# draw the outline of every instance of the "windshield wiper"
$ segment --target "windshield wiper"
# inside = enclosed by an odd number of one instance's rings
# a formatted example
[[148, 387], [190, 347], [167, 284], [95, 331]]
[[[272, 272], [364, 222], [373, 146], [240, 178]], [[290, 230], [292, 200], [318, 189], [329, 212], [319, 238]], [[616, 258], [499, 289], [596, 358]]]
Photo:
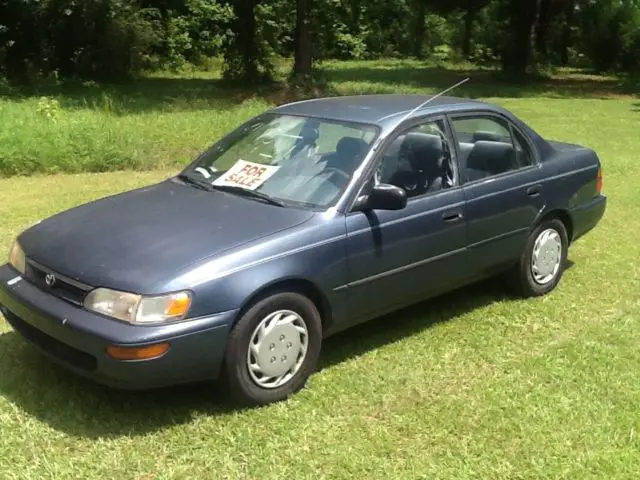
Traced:
[[211, 187], [215, 189], [231, 192], [261, 200], [272, 205], [281, 207], [285, 207], [284, 203], [271, 197], [268, 195], [258, 191], [253, 190], [249, 190], [241, 187], [230, 185], [216, 185]]
[[211, 191], [215, 188], [212, 185], [204, 181], [196, 179], [185, 174], [178, 174], [178, 178], [183, 181], [199, 188], [206, 191]]

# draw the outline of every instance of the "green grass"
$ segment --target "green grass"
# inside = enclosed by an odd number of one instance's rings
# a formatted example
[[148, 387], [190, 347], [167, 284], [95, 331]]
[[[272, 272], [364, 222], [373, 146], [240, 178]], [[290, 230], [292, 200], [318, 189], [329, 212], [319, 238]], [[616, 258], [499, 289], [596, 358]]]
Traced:
[[[568, 479], [637, 478], [640, 473], [640, 381], [640, 245], [636, 233], [640, 228], [640, 197], [638, 193], [640, 134], [638, 101], [616, 92], [607, 79], [589, 79], [582, 87], [565, 91], [557, 85], [505, 87], [486, 78], [478, 94], [510, 108], [545, 136], [590, 145], [600, 153], [605, 169], [605, 191], [610, 199], [608, 211], [599, 228], [573, 246], [569, 256], [572, 263], [557, 291], [545, 298], [525, 301], [508, 297], [495, 282], [486, 282], [377, 320], [330, 339], [324, 347], [320, 369], [311, 379], [307, 388], [285, 403], [254, 410], [232, 410], [207, 386], [184, 387], [145, 393], [116, 392], [84, 381], [50, 364], [0, 322], [0, 478], [250, 478], [254, 479], [310, 478], [456, 478], [564, 478]], [[40, 218], [88, 200], [155, 181], [175, 171], [175, 166], [162, 171], [46, 176], [0, 180], [0, 250], [6, 251], [15, 234]], [[197, 148], [207, 137], [206, 118], [218, 118], [221, 126], [247, 114], [242, 104], [219, 112], [202, 109], [138, 111], [122, 115], [123, 121], [139, 122], [140, 131], [130, 133], [131, 145], [152, 145], [158, 123], [193, 125], [192, 132], [169, 132], [187, 148]], [[351, 71], [332, 85], [342, 92], [378, 87], [404, 91], [421, 90], [407, 74], [365, 72], [381, 64], [335, 64], [328, 65], [330, 75]], [[65, 113], [69, 122], [85, 114], [91, 126], [101, 118], [117, 129], [119, 118], [80, 108]], [[8, 107], [28, 110], [29, 100]]]

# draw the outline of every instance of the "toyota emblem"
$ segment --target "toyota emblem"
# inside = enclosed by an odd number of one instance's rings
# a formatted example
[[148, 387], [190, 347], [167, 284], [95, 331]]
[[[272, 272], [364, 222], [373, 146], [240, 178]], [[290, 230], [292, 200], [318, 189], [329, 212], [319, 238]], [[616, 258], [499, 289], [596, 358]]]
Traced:
[[55, 275], [51, 274], [47, 274], [45, 277], [45, 282], [48, 287], [52, 287], [55, 283], [56, 282], [56, 278]]

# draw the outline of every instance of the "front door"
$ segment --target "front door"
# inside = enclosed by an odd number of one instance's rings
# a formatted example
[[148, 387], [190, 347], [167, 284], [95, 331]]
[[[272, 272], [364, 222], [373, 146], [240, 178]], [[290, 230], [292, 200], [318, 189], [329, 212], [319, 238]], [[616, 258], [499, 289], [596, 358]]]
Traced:
[[382, 153], [373, 181], [395, 185], [405, 189], [409, 202], [405, 209], [397, 211], [378, 210], [349, 213], [346, 218], [348, 261], [348, 293], [350, 317], [356, 322], [377, 316], [385, 312], [399, 308], [445, 289], [467, 277], [465, 204], [464, 195], [455, 178], [456, 169], [446, 122], [438, 119], [424, 122], [398, 135]]
[[489, 114], [481, 115], [454, 116], [451, 121], [457, 141], [468, 225], [468, 250], [470, 266], [477, 275], [487, 274], [517, 261], [523, 251], [531, 228], [545, 204], [545, 194], [541, 181], [541, 174], [532, 147], [521, 132], [505, 118]]

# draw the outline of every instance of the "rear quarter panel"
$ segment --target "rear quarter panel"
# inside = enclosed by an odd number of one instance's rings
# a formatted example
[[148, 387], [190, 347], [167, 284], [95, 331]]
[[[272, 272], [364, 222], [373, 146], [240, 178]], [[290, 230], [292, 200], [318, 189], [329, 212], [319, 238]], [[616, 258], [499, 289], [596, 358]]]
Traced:
[[550, 148], [541, 164], [543, 183], [546, 195], [546, 205], [541, 213], [542, 217], [554, 211], [564, 211], [570, 216], [572, 223], [572, 240], [576, 239], [584, 230], [585, 226], [579, 213], [582, 207], [590, 205], [593, 201], [599, 197], [596, 186], [597, 180], [597, 172], [601, 165], [597, 154], [589, 148], [556, 142], [549, 142]]

